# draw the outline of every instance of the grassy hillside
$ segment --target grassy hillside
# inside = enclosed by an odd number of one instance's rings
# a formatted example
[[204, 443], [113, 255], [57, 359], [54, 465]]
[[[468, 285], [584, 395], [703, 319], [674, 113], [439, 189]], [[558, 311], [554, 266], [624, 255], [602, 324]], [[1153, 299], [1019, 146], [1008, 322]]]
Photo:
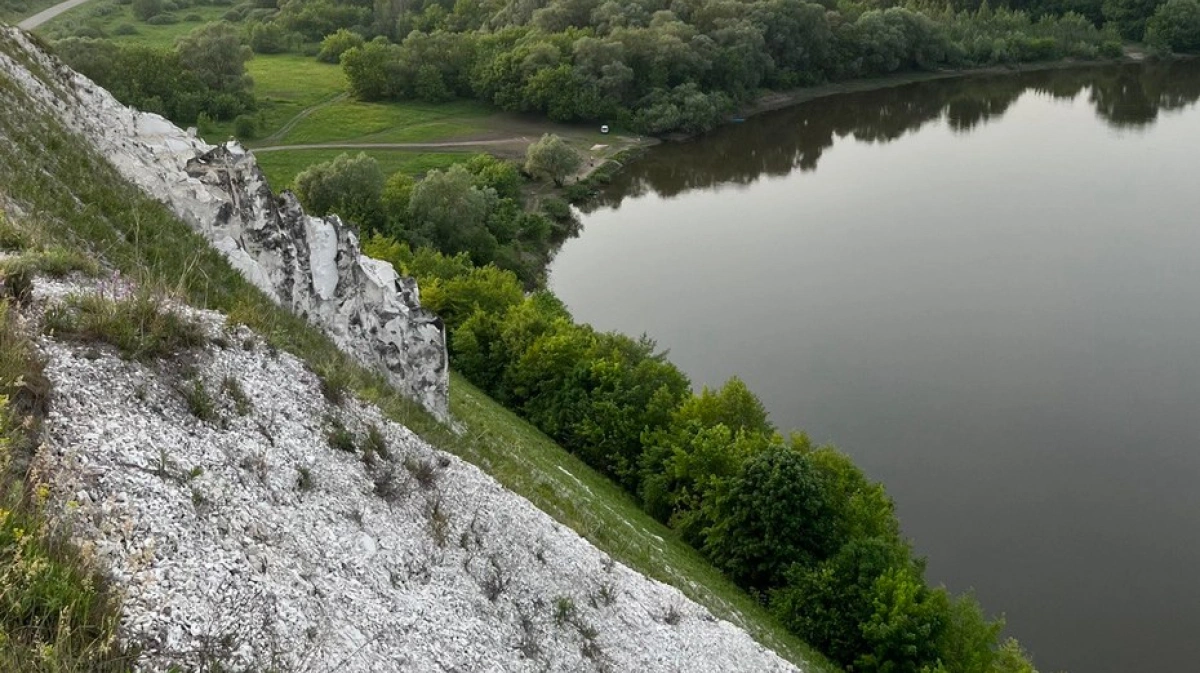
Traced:
[[[0, 206], [18, 226], [46, 243], [87, 252], [143, 284], [172, 291], [196, 306], [220, 310], [264, 335], [272, 344], [305, 360], [331, 387], [352, 390], [439, 447], [472, 461], [613, 556], [648, 575], [670, 583], [717, 614], [738, 623], [783, 656], [811, 671], [837, 670], [776, 624], [749, 596], [734, 587], [671, 532], [645, 515], [616, 487], [458, 377], [452, 380], [452, 411], [465, 428], [457, 435], [387, 386], [381, 378], [352, 363], [327, 338], [300, 319], [278, 308], [231, 269], [224, 259], [160, 205], [123, 180], [102, 157], [46, 116], [0, 114]], [[13, 82], [0, 75], [0, 102], [4, 109], [37, 109]], [[13, 54], [15, 48], [0, 38], [0, 50]]]

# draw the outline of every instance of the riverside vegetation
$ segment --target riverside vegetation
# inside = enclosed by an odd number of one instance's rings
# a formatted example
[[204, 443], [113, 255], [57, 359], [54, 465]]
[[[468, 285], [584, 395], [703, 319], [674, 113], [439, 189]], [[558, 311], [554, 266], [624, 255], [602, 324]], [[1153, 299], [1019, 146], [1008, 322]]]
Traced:
[[[598, 332], [573, 322], [561, 304], [544, 290], [528, 294], [560, 207], [539, 201], [549, 216], [528, 209], [515, 165], [480, 157], [415, 181], [404, 172], [386, 179], [369, 158], [346, 156], [296, 176], [297, 192], [319, 212], [341, 212], [370, 234], [369, 252], [420, 278], [426, 305], [442, 314], [451, 333], [451, 359], [460, 373], [628, 491], [646, 511], [672, 527], [665, 540], [690, 543], [756, 599], [750, 602], [709, 575], [704, 583], [755, 620], [758, 635], [794, 657], [805, 648], [758, 615], [757, 601], [791, 632], [856, 671], [1032, 671], [1026, 655], [972, 599], [927, 586], [885, 493], [833, 447], [814, 447], [801, 433], [784, 437], [769, 423], [758, 401], [738, 380], [693, 396], [687, 379], [645, 340]], [[127, 102], [186, 123], [231, 123], [241, 136], [254, 136], [261, 118], [244, 69], [251, 53], [298, 51], [341, 63], [351, 90], [360, 98], [428, 101], [473, 97], [505, 110], [536, 111], [558, 120], [608, 120], [648, 132], [705, 131], [765, 88], [780, 88], [904, 70], [1117, 55], [1121, 39], [1144, 40], [1162, 51], [1200, 49], [1200, 15], [1195, 1], [1058, 3], [937, 7], [848, 2], [832, 7], [796, 2], [674, 4], [558, 2], [540, 8], [522, 3], [365, 4], [294, 0], [277, 6], [233, 5], [222, 16], [233, 23], [206, 24], [180, 38], [174, 50], [110, 42], [89, 18], [71, 29], [85, 36], [59, 41], [59, 54]], [[440, 445], [492, 466], [498, 477], [553, 513], [579, 526], [581, 516], [570, 498], [525, 481], [484, 434], [532, 436], [457, 377], [454, 409], [478, 434], [456, 439], [337, 354], [329, 343], [258, 296], [213, 254], [190, 248], [206, 272], [178, 279], [171, 270], [195, 265], [179, 263], [181, 226], [125, 187], [76, 172], [84, 167], [105, 175], [99, 161], [59, 138], [61, 178], [105, 214], [90, 222], [62, 210], [60, 188], [29, 171], [18, 156], [39, 156], [45, 146], [12, 148], [6, 172], [15, 196], [53, 215], [52, 235], [62, 244], [103, 247], [111, 264], [156, 283], [176, 285], [194, 301], [225, 310], [270, 335], [274, 343], [339, 372], [344, 384], [392, 411]], [[51, 619], [11, 610], [5, 643], [62, 643], [63, 656], [85, 656], [113, 628], [102, 592], [71, 593], [59, 604], [40, 588], [27, 584], [26, 605]], [[11, 552], [45, 557], [68, 576], [78, 566], [46, 530], [24, 541], [37, 522], [36, 498], [14, 490], [12, 513], [5, 516]], [[667, 561], [624, 548], [613, 553], [654, 576], [671, 575], [679, 564], [703, 568], [681, 544]], [[174, 26], [185, 4], [138, 0], [128, 9], [148, 25]], [[163, 237], [130, 238], [146, 218], [160, 220]], [[336, 188], [343, 175], [367, 175], [366, 191]], [[602, 548], [619, 545], [615, 532], [591, 532]], [[48, 627], [30, 636], [23, 630], [31, 619]], [[28, 384], [20, 376], [7, 379], [11, 391]], [[82, 646], [71, 640], [80, 632], [93, 633]], [[470, 214], [463, 228], [450, 217]]]
[[[812, 671], [835, 671], [826, 660], [771, 619], [763, 607], [727, 579], [669, 529], [647, 515], [616, 486], [454, 373], [449, 405], [459, 427], [451, 430], [390, 387], [379, 375], [363, 369], [303, 319], [275, 305], [169, 211], [128, 182], [84, 140], [62, 128], [53, 117], [0, 114], [0, 177], [7, 216], [0, 216], [0, 245], [13, 256], [0, 267], [6, 314], [0, 336], [0, 392], [8, 395], [4, 426], [3, 514], [0, 518], [0, 583], [0, 669], [38, 672], [127, 671], [136, 653], [121, 651], [115, 639], [119, 604], [85, 557], [76, 552], [41, 516], [44, 486], [27, 470], [49, 393], [29, 324], [10, 310], [28, 296], [30, 273], [118, 273], [148, 291], [125, 309], [92, 311], [81, 305], [69, 315], [57, 316], [55, 324], [69, 333], [133, 347], [130, 356], [192, 341], [160, 308], [165, 299], [220, 311], [262, 336], [268, 347], [296, 355], [323, 379], [326, 396], [356, 395], [438, 447], [479, 465], [507, 487], [574, 530], [615, 559], [648, 576], [674, 585], [718, 616], [736, 623], [782, 656]], [[37, 108], [16, 83], [0, 76], [0, 96], [18, 108]], [[36, 76], [49, 83], [58, 81], [23, 58]], [[21, 59], [20, 52], [0, 37], [0, 50]]]
[[[209, 77], [216, 68], [238, 68], [250, 50], [264, 55], [298, 51], [343, 67], [352, 93], [363, 100], [444, 102], [472, 98], [504, 110], [541, 113], [556, 121], [605, 121], [647, 133], [700, 132], [713, 127], [761, 92], [903, 71], [969, 67], [1071, 58], [1090, 59], [1119, 56], [1122, 40], [1147, 41], [1157, 52], [1192, 51], [1200, 45], [1200, 4], [1195, 0], [1012, 0], [995, 7], [969, 0], [946, 3], [847, 1], [822, 5], [796, 0], [673, 2], [563, 0], [547, 3], [499, 2], [340, 2], [333, 0], [291, 0], [279, 3], [228, 4], [223, 40], [236, 32], [248, 46], [242, 52], [221, 46], [199, 60], [181, 59], [216, 92], [229, 94], [233, 79]], [[51, 33], [92, 40], [139, 32], [133, 23], [107, 24], [103, 18], [125, 9], [109, 3]], [[189, 0], [133, 0], [132, 18], [156, 25], [178, 25], [181, 15], [199, 17]], [[200, 108], [194, 102], [173, 106], [163, 97], [162, 107], [176, 122], [193, 123], [202, 110], [216, 119], [235, 117], [245, 111], [227, 103]], [[163, 74], [134, 68], [100, 72], [100, 83], [115, 92], [132, 92], [140, 81]], [[195, 53], [195, 43], [218, 29], [204, 25], [181, 39], [179, 47]], [[88, 67], [77, 42], [60, 47], [71, 65]], [[155, 96], [127, 93], [132, 104]], [[250, 135], [249, 120], [239, 129]]]

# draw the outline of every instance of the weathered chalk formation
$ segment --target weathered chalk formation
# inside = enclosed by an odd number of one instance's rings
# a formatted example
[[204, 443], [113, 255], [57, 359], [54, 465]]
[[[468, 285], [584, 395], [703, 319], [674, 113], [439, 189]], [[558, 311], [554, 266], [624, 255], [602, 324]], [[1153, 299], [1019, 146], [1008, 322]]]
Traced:
[[[355, 232], [334, 216], [320, 218], [306, 215], [292, 193], [273, 194], [254, 158], [234, 141], [214, 148], [158, 115], [126, 108], [103, 89], [46, 54], [15, 28], [0, 26], [0, 39], [17, 45], [30, 63], [22, 64], [0, 51], [0, 67], [45, 109], [23, 114], [51, 114], [103, 153], [123, 176], [163, 203], [225, 255], [236, 269], [274, 300], [323, 328], [347, 354], [384, 373], [393, 385], [442, 419], [448, 418], [448, 373], [444, 327], [438, 317], [420, 307], [416, 281], [398, 277], [389, 264], [363, 256]], [[41, 78], [29, 69], [43, 70]]]

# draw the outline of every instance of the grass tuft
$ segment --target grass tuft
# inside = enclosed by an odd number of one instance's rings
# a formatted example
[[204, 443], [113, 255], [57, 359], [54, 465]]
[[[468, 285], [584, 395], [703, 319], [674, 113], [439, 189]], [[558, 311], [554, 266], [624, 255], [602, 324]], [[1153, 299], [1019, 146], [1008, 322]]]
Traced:
[[327, 433], [327, 439], [330, 446], [335, 449], [350, 453], [357, 453], [357, 443], [354, 434], [348, 429], [345, 426], [341, 420], [333, 417], [327, 417], [326, 420], [329, 426]]
[[64, 304], [53, 307], [46, 313], [46, 328], [56, 336], [72, 338], [80, 341], [107, 343], [116, 347], [124, 358], [139, 360], [150, 360], [173, 357], [185, 351], [203, 346], [207, 342], [202, 328], [199, 324], [165, 307], [161, 298], [148, 290], [138, 290], [135, 294], [119, 300], [96, 294], [69, 297]]
[[226, 376], [222, 382], [221, 391], [233, 401], [237, 414], [241, 416], [247, 416], [253, 409], [253, 403], [245, 392], [238, 379], [232, 376]]
[[180, 385], [179, 392], [183, 397], [189, 412], [199, 420], [210, 423], [215, 423], [221, 418], [217, 408], [216, 402], [201, 380], [197, 378], [193, 380], [191, 385]]

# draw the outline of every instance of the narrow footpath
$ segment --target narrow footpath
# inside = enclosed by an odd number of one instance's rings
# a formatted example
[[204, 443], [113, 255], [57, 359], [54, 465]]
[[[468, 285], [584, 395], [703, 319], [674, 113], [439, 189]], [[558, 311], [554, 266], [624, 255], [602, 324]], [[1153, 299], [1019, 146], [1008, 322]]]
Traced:
[[16, 25], [23, 30], [30, 31], [38, 27], [69, 10], [84, 4], [90, 0], [66, 0], [66, 1], [53, 6], [23, 20]]

